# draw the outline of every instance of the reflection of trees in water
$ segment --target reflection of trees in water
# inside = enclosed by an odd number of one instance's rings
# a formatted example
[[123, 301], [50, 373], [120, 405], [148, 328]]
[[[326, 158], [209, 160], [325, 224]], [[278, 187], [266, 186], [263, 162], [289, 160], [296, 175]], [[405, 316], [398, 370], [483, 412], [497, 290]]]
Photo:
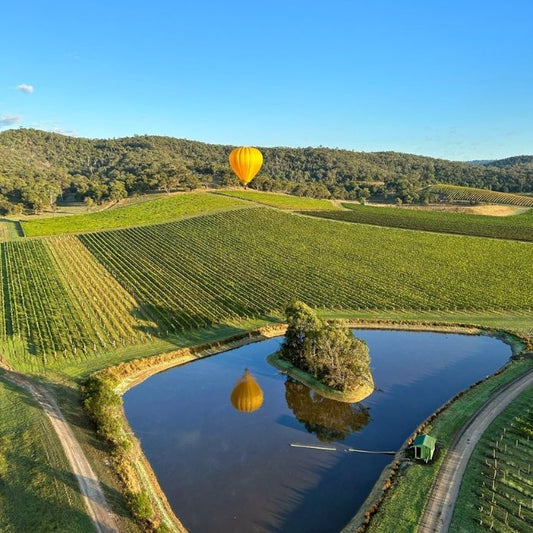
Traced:
[[361, 429], [369, 422], [370, 418], [368, 409], [361, 405], [341, 402], [323, 397], [313, 391], [308, 387], [288, 377], [285, 383], [286, 390], [285, 394], [287, 403], [299, 422], [303, 423], [308, 432], [315, 433], [319, 440], [326, 442], [337, 440], [343, 440], [349, 435]]

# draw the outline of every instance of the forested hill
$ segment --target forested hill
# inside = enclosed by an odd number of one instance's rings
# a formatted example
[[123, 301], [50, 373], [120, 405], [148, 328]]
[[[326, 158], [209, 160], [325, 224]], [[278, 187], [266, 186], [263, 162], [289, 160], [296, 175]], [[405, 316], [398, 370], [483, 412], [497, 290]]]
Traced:
[[526, 169], [533, 170], [533, 156], [521, 155], [523, 156], [515, 156], [499, 160], [492, 161], [486, 165], [494, 166], [500, 168], [507, 167], [520, 167]]
[[[166, 137], [146, 136], [104, 140], [84, 139], [31, 129], [12, 129], [0, 133], [0, 209], [6, 210], [23, 207], [37, 210], [54, 203], [58, 197], [65, 194], [91, 203], [154, 190], [189, 189], [200, 185], [227, 186], [239, 184], [227, 164], [227, 157], [232, 147]], [[455, 162], [394, 152], [367, 153], [319, 147], [315, 148], [262, 148], [265, 165], [251, 186], [261, 189], [282, 191], [305, 196], [355, 199], [372, 195], [390, 195], [408, 202], [420, 200], [419, 189], [435, 182], [487, 188], [507, 192], [533, 192], [533, 156], [523, 156], [492, 162], [488, 165]]]

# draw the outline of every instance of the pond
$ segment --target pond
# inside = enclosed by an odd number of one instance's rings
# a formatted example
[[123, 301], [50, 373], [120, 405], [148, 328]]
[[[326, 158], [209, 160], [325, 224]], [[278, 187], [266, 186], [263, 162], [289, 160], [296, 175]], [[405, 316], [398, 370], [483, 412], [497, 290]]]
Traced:
[[[389, 455], [349, 453], [347, 447], [377, 451], [397, 450], [419, 423], [455, 394], [501, 367], [512, 354], [509, 346], [492, 337], [405, 331], [355, 330], [354, 334], [368, 343], [376, 391], [359, 404], [346, 404], [324, 399], [279, 372], [266, 362], [266, 357], [278, 349], [282, 337], [248, 345], [154, 375], [124, 394], [125, 413], [175, 513], [191, 532], [240, 532], [263, 531], [318, 532], [339, 531], [355, 514], [384, 468], [393, 458]], [[261, 406], [253, 412], [238, 411], [231, 402], [232, 392], [247, 367], [264, 394]], [[332, 451], [291, 447], [291, 443], [336, 448]]]

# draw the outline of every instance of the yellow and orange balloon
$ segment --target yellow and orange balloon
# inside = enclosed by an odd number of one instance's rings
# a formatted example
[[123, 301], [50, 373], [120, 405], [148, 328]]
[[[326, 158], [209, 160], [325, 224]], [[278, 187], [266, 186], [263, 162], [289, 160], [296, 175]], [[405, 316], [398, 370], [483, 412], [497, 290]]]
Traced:
[[256, 148], [252, 147], [240, 147], [233, 149], [229, 156], [229, 161], [233, 170], [240, 180], [245, 186], [254, 178], [261, 168], [263, 161], [262, 153]]

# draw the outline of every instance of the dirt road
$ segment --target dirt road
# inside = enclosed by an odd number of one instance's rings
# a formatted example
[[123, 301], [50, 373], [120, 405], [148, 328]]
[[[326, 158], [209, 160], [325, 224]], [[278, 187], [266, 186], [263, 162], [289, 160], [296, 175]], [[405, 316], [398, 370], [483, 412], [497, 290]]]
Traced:
[[36, 400], [42, 408], [50, 421], [61, 443], [66, 456], [79, 483], [81, 493], [89, 515], [98, 533], [108, 533], [118, 531], [115, 515], [108, 506], [101, 486], [84, 453], [52, 396], [44, 389], [26, 379], [20, 374], [6, 369], [3, 377], [28, 391]]
[[462, 478], [470, 457], [475, 446], [484, 432], [497, 415], [501, 413], [522, 391], [533, 384], [533, 369], [501, 389], [483, 406], [478, 410], [455, 438], [436, 477], [431, 490], [418, 531], [419, 533], [442, 532], [448, 531], [451, 521]]

